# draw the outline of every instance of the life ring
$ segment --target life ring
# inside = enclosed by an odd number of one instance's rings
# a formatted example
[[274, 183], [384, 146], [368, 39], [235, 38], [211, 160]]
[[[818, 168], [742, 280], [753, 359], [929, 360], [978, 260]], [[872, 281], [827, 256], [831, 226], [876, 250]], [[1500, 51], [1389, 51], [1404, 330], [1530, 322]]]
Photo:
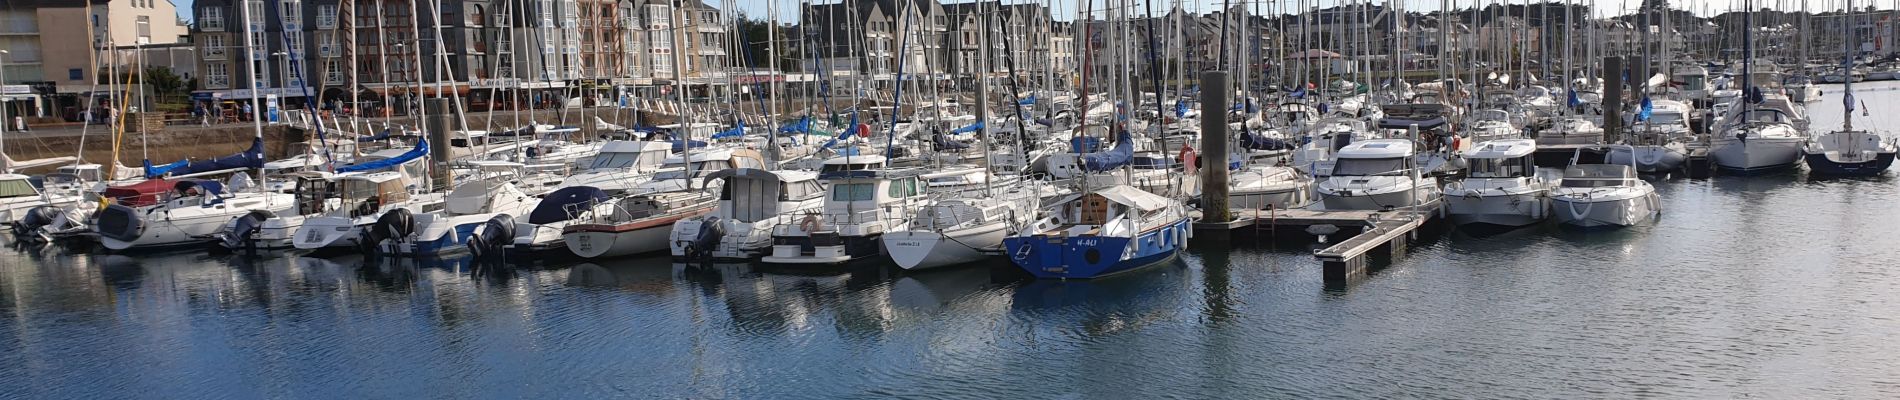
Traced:
[[801, 219], [798, 225], [802, 232], [809, 233], [816, 231], [819, 226], [819, 219], [817, 215], [813, 214], [807, 215], [802, 219]]

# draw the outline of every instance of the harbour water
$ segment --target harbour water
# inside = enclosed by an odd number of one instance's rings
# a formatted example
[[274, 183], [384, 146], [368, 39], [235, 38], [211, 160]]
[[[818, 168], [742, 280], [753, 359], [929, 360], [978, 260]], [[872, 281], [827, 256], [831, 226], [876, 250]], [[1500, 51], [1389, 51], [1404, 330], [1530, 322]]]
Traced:
[[[465, 262], [365, 262], [359, 257], [248, 257], [196, 253], [114, 255], [59, 245], [0, 250], [0, 398], [375, 398], [492, 397], [826, 398], [1491, 397], [1900, 398], [1900, 247], [1900, 178], [1814, 180], [1794, 173], [1656, 182], [1665, 206], [1660, 221], [1630, 229], [1582, 232], [1545, 226], [1500, 233], [1430, 232], [1404, 257], [1382, 264], [1366, 280], [1327, 286], [1307, 244], [1261, 242], [1245, 235], [1230, 244], [1201, 241], [1175, 263], [1103, 280], [1059, 282], [1033, 281], [1006, 263], [921, 273], [867, 267], [836, 275], [768, 274], [743, 265], [685, 266], [658, 257], [494, 268]], [[1880, 84], [1858, 96], [1877, 111], [1900, 105], [1900, 85]], [[1826, 100], [1811, 104], [1816, 130], [1839, 125], [1839, 96], [1830, 89]], [[1900, 117], [1876, 112], [1856, 124], [1899, 127]]]

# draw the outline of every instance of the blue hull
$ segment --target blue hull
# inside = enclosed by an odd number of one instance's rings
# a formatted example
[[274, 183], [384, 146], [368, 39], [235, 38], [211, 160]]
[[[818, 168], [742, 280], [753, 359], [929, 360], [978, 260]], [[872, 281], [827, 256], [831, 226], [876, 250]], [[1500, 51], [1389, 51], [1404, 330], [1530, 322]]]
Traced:
[[[1036, 277], [1044, 279], [1089, 279], [1130, 271], [1169, 260], [1185, 247], [1190, 230], [1189, 220], [1185, 218], [1163, 227], [1143, 232], [1135, 238], [1088, 236], [1067, 237], [1042, 235], [1009, 237], [1004, 240], [1005, 249], [1014, 263]], [[1131, 247], [1130, 240], [1137, 242]]]
[[1870, 176], [1880, 174], [1891, 166], [1895, 158], [1895, 154], [1878, 154], [1874, 160], [1860, 163], [1839, 163], [1828, 160], [1826, 156], [1821, 154], [1812, 154], [1803, 156], [1812, 174], [1836, 176]]

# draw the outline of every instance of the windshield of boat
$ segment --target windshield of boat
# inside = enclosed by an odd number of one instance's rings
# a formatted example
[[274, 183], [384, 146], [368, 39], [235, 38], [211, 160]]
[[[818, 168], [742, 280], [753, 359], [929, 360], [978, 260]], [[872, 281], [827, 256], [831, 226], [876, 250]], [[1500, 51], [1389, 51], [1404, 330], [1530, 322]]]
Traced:
[[1651, 125], [1676, 125], [1683, 124], [1683, 117], [1681, 114], [1673, 113], [1653, 113], [1649, 119], [1646, 122]]
[[27, 196], [34, 196], [38, 194], [27, 179], [13, 179], [9, 180], [0, 181], [0, 198], [9, 198]]
[[[718, 171], [728, 169], [732, 166], [728, 160], [709, 160], [707, 161], [697, 161], [692, 164], [692, 169], [696, 174], [707, 171]], [[678, 162], [670, 162], [662, 165], [662, 169], [669, 169], [678, 168], [684, 170], [686, 164]]]
[[1391, 158], [1344, 158], [1337, 160], [1332, 172], [1333, 175], [1353, 176], [1398, 175], [1405, 169], [1405, 158], [1401, 157]]
[[666, 155], [662, 152], [603, 152], [596, 156], [589, 168], [594, 169], [619, 168], [629, 168], [637, 165], [646, 166], [658, 164]]
[[1565, 187], [1582, 188], [1609, 187], [1621, 186], [1625, 183], [1623, 178], [1606, 178], [1584, 179], [1567, 178], [1561, 181], [1561, 186]]
[[1473, 178], [1499, 178], [1522, 177], [1534, 175], [1534, 167], [1530, 162], [1528, 157], [1517, 157], [1519, 158], [1497, 159], [1470, 158], [1468, 174]]
[[832, 201], [866, 201], [874, 199], [875, 189], [875, 184], [871, 183], [841, 183], [832, 186]]

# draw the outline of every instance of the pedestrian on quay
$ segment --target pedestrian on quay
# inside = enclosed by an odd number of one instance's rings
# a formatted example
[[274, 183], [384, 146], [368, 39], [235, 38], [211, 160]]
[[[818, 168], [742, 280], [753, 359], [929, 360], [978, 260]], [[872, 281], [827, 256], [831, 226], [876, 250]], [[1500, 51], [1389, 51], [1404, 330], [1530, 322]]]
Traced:
[[254, 117], [253, 112], [253, 106], [249, 103], [243, 103], [240, 110], [242, 114], [239, 116], [239, 120], [243, 122], [248, 122]]
[[202, 102], [195, 102], [192, 111], [192, 117], [202, 126], [209, 126], [209, 117], [208, 112]]

